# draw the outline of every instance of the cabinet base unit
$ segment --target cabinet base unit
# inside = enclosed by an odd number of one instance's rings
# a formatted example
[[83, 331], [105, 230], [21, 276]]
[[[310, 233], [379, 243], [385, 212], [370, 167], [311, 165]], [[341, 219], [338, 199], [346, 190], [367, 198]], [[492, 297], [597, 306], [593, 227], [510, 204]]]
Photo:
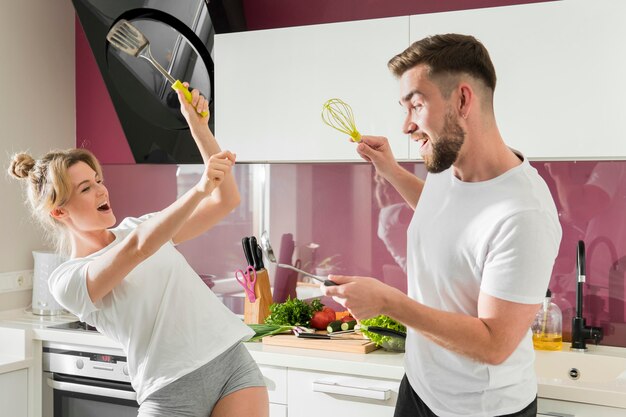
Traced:
[[393, 416], [399, 388], [400, 381], [395, 380], [359, 377], [351, 375], [331, 373], [306, 371], [289, 368], [288, 373], [288, 393], [289, 415], [304, 417], [310, 417], [324, 415], [357, 415], [361, 417], [378, 417]]

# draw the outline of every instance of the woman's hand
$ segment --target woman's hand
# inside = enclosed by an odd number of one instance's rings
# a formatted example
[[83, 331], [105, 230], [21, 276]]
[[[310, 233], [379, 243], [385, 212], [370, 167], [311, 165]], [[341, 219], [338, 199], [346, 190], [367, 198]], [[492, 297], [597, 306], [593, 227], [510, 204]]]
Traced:
[[[191, 90], [192, 100], [190, 104], [181, 91], [177, 91], [178, 98], [180, 103], [180, 109], [190, 128], [194, 133], [202, 129], [206, 129], [208, 126], [208, 122], [210, 115], [208, 108], [209, 102], [205, 97], [200, 94], [198, 90], [195, 89]], [[189, 88], [189, 83], [185, 82], [182, 84], [187, 88]], [[207, 111], [207, 116], [202, 117], [201, 113]]]
[[195, 189], [201, 194], [210, 195], [212, 191], [219, 187], [223, 181], [225, 177], [231, 170], [236, 160], [236, 155], [229, 151], [222, 151], [211, 156], [203, 174]]

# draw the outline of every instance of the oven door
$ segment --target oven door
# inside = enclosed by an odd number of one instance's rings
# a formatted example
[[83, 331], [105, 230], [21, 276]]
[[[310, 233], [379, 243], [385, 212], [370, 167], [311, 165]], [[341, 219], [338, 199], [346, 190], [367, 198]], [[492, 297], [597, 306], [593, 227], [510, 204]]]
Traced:
[[136, 417], [139, 406], [136, 400], [136, 394], [129, 383], [73, 376], [62, 374], [53, 374], [51, 378], [47, 378], [46, 384], [53, 390], [53, 417]]

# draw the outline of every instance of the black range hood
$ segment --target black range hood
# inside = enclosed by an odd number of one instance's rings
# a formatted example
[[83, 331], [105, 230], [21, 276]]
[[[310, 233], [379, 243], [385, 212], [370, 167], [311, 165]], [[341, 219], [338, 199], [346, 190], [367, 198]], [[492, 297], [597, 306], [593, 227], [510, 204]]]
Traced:
[[125, 55], [107, 43], [106, 35], [115, 22], [122, 18], [128, 20], [147, 36], [150, 42], [150, 49], [155, 59], [177, 79], [190, 82], [192, 87], [200, 90], [210, 101], [210, 127], [214, 129], [215, 112], [214, 93], [214, 64], [212, 58], [214, 34], [245, 30], [245, 22], [240, 0], [231, 1], [185, 0], [73, 0], [73, 4], [106, 86], [136, 163], [201, 163], [202, 160], [184, 119], [180, 113], [178, 99], [165, 78], [144, 59]]

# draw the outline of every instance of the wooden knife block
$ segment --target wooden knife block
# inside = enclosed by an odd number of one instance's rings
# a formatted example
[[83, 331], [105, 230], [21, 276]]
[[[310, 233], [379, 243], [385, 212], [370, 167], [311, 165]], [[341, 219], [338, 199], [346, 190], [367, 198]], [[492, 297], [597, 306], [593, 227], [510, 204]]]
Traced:
[[269, 307], [273, 302], [270, 285], [269, 276], [266, 269], [262, 269], [256, 272], [257, 278], [255, 284], [254, 290], [256, 297], [256, 301], [253, 303], [249, 301], [248, 297], [245, 297], [244, 306], [244, 323], [249, 324], [263, 324], [266, 318], [269, 314]]

